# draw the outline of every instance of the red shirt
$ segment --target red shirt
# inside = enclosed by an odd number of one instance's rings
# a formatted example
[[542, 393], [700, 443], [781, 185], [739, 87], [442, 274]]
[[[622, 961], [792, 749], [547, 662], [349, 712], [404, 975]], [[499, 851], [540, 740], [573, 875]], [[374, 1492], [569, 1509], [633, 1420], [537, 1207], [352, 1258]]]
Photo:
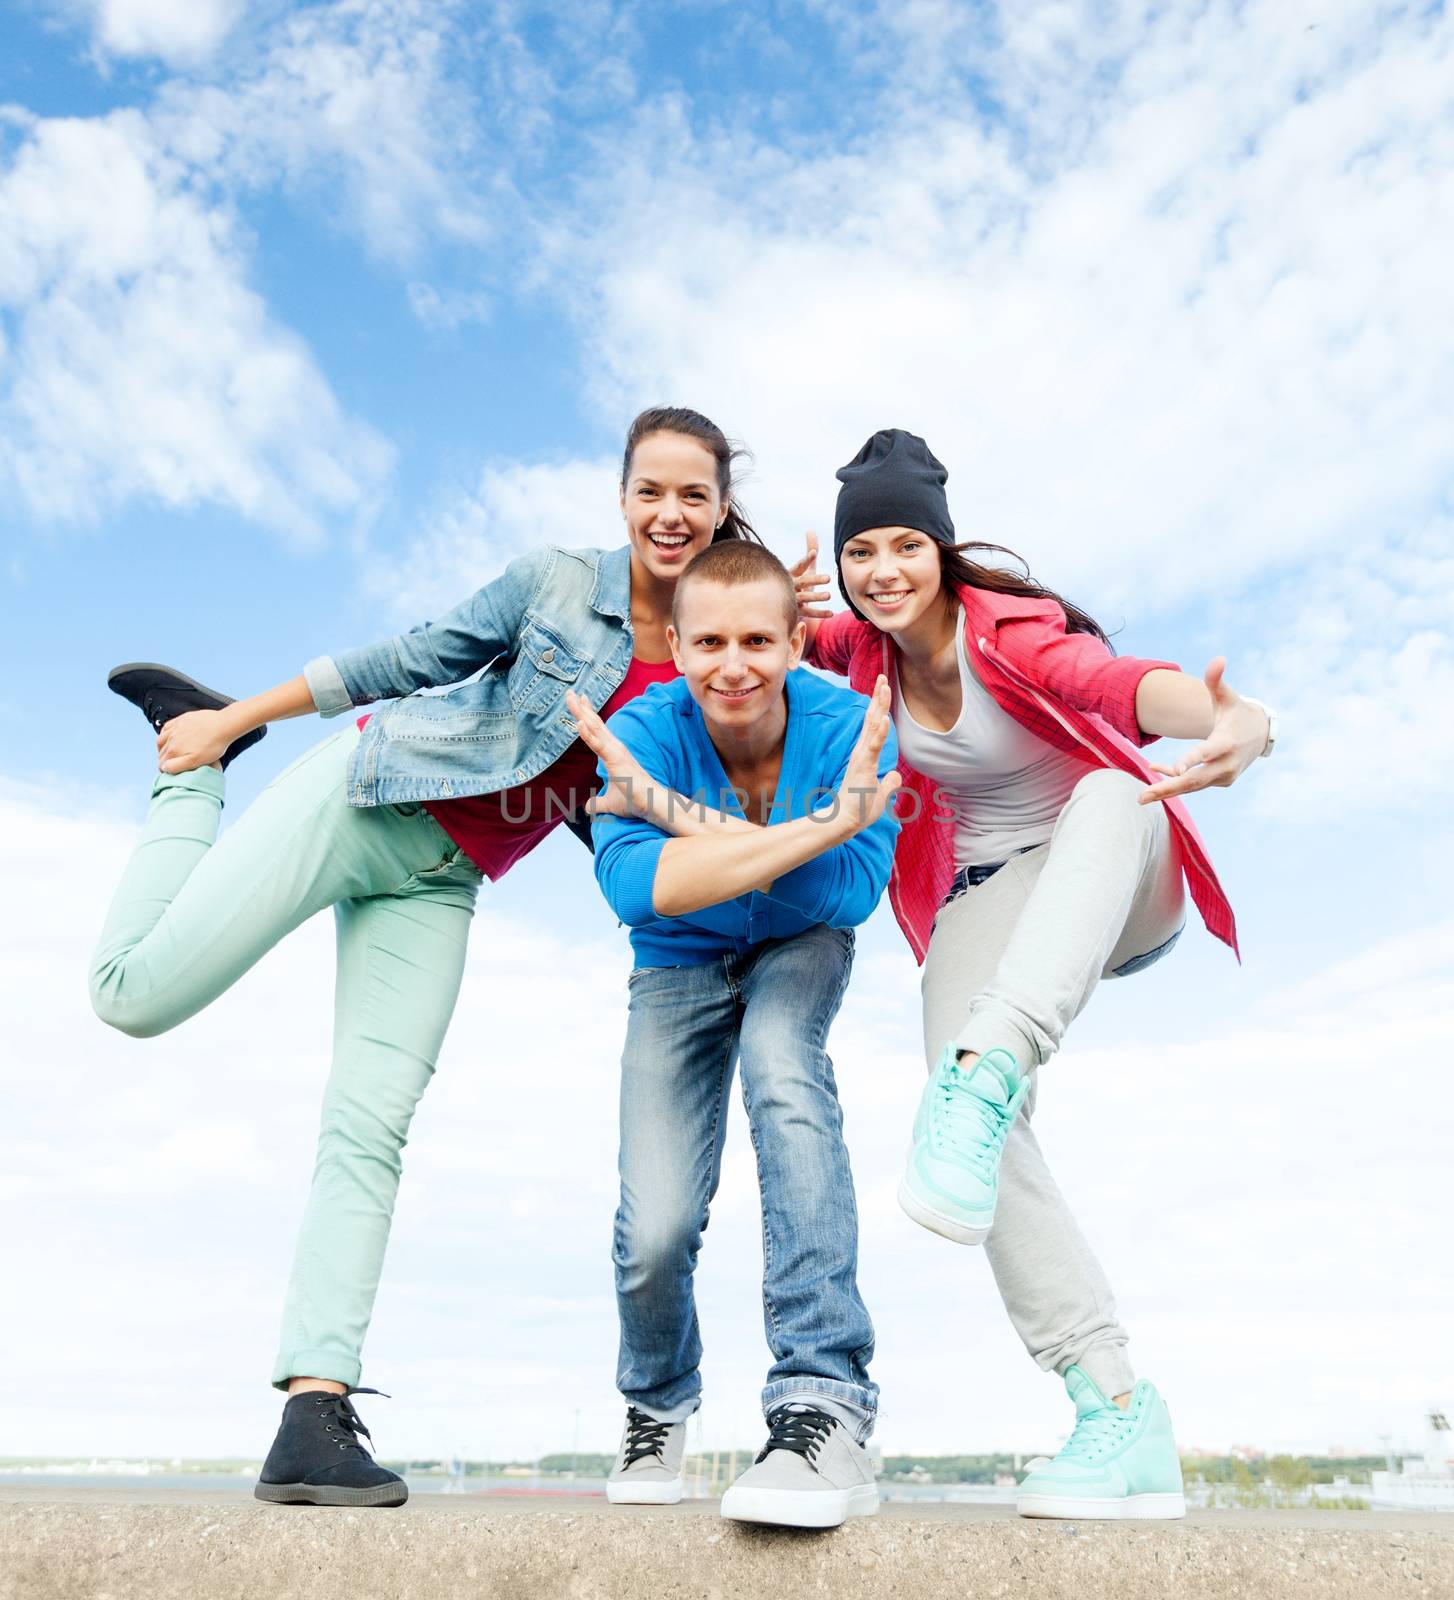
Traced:
[[[1136, 750], [1151, 739], [1136, 724], [1135, 698], [1140, 679], [1150, 670], [1175, 667], [1173, 663], [1116, 657], [1093, 635], [1067, 632], [1064, 611], [1052, 601], [962, 587], [957, 592], [965, 614], [967, 654], [995, 701], [1021, 724], [1057, 748], [1079, 755], [1090, 765], [1117, 768], [1150, 783], [1158, 781]], [[924, 961], [934, 917], [954, 877], [953, 813], [936, 804], [934, 784], [902, 761], [903, 790], [896, 804], [901, 826], [888, 892], [895, 914], [920, 964]], [[847, 676], [853, 689], [869, 694], [879, 673], [888, 673], [889, 637], [845, 611], [820, 624], [809, 657], [813, 664]], [[1189, 891], [1209, 931], [1237, 951], [1235, 918], [1202, 842], [1181, 800], [1164, 801]]]
[[[425, 807], [450, 837], [491, 881], [498, 881], [513, 864], [536, 847], [561, 822], [581, 808], [599, 787], [596, 755], [578, 738], [550, 767], [529, 782], [497, 792], [451, 800], [425, 802]], [[672, 681], [678, 674], [674, 661], [648, 662], [633, 658], [622, 682], [600, 710], [603, 720], [655, 683]]]

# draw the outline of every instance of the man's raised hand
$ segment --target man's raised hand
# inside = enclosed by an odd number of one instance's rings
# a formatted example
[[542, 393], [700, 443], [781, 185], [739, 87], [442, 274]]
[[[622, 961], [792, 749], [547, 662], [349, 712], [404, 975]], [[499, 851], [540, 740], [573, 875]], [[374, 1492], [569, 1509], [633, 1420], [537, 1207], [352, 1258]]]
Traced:
[[860, 733], [852, 752], [837, 794], [836, 818], [852, 833], [857, 833], [879, 819], [901, 782], [901, 775], [894, 769], [880, 779], [877, 766], [892, 723], [890, 690], [885, 676], [880, 675], [870, 696]]

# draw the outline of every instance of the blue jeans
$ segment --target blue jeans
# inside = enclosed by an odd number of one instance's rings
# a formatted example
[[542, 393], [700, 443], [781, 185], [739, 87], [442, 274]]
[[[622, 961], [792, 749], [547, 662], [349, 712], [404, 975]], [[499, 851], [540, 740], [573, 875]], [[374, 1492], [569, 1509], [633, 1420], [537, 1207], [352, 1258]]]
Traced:
[[695, 966], [638, 968], [630, 975], [630, 1012], [622, 1066], [620, 1192], [613, 1251], [621, 1335], [617, 1383], [626, 1400], [664, 1421], [685, 1418], [699, 1405], [701, 1345], [693, 1291], [694, 1266], [719, 1180], [731, 1077], [740, 1057], [743, 1096], [756, 1155], [763, 1217], [765, 1333], [774, 1359], [762, 1397], [765, 1412], [789, 1398], [826, 1398], [853, 1421], [860, 1441], [871, 1431], [879, 1392], [866, 1376], [875, 1336], [856, 1284], [857, 1208], [831, 1062], [823, 1046], [852, 970], [853, 933], [821, 926]]

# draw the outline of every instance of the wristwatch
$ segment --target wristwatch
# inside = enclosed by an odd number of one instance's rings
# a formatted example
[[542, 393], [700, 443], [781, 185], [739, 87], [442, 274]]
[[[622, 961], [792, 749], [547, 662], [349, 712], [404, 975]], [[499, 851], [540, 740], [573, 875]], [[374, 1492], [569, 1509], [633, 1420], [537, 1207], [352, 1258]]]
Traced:
[[1247, 703], [1263, 711], [1268, 727], [1266, 742], [1260, 754], [1262, 758], [1269, 757], [1273, 752], [1278, 736], [1278, 719], [1275, 710], [1261, 701], [1244, 694], [1241, 698]]

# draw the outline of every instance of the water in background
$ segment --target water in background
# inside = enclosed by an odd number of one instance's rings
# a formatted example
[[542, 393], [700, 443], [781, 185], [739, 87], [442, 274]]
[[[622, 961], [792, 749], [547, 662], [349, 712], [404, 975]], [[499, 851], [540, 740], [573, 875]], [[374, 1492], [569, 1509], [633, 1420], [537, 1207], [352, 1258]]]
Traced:
[[[20, 1470], [0, 1469], [0, 1485], [22, 1485], [38, 1488], [118, 1488], [252, 1493], [258, 1471], [236, 1472], [103, 1471], [94, 1473], [35, 1469]], [[486, 1475], [455, 1477], [442, 1473], [404, 1474], [412, 1494], [453, 1493], [485, 1493], [547, 1495], [604, 1495], [604, 1480], [580, 1478], [573, 1482], [555, 1476], [529, 1477]]]
[[[106, 1488], [178, 1490], [201, 1493], [234, 1492], [252, 1494], [257, 1472], [184, 1472], [142, 1469], [136, 1470], [72, 1471], [39, 1467], [20, 1470], [0, 1468], [0, 1485], [24, 1485], [35, 1488]], [[573, 1480], [556, 1475], [466, 1475], [443, 1473], [404, 1474], [412, 1494], [460, 1494], [531, 1497], [604, 1496], [605, 1479], [582, 1477]], [[984, 1484], [923, 1484], [880, 1481], [881, 1496], [887, 1501], [1011, 1504], [1015, 1498], [1013, 1486]], [[687, 1483], [687, 1498], [716, 1498], [724, 1485], [700, 1480]]]

